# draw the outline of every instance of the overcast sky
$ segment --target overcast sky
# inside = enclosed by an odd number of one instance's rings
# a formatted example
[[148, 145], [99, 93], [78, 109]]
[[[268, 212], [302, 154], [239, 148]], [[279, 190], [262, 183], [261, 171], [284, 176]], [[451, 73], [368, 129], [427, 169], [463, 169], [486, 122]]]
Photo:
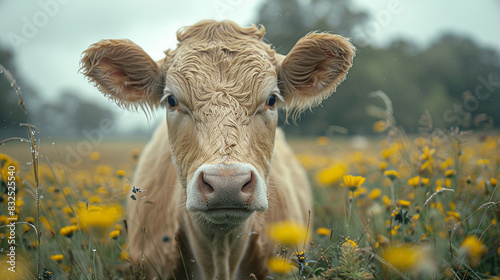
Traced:
[[[118, 109], [109, 102], [78, 73], [80, 54], [91, 44], [105, 38], [127, 38], [139, 45], [155, 59], [162, 59], [164, 50], [175, 47], [175, 32], [180, 27], [193, 24], [200, 20], [209, 18], [218, 20], [227, 19], [233, 20], [242, 25], [253, 23], [262, 0], [210, 0], [206, 1], [184, 0], [126, 1], [121, 0], [91, 1], [61, 0], [47, 0], [31, 1], [5, 0], [0, 2], [0, 44], [15, 50], [15, 60], [18, 72], [33, 86], [44, 100], [57, 99], [63, 89], [74, 89], [83, 94], [82, 98], [98, 102], [113, 109], [119, 117], [119, 125], [122, 129], [142, 125], [150, 125], [143, 114], [126, 112]], [[467, 1], [463, 0], [404, 0], [354, 0], [359, 8], [365, 9], [373, 15], [372, 20], [358, 29], [354, 40], [358, 42], [358, 47], [362, 47], [365, 41], [384, 46], [395, 38], [405, 38], [413, 41], [421, 46], [425, 46], [444, 32], [453, 32], [468, 35], [482, 44], [500, 50], [500, 34], [498, 30], [500, 26], [500, 0]], [[159, 112], [156, 117], [163, 117], [163, 112]]]

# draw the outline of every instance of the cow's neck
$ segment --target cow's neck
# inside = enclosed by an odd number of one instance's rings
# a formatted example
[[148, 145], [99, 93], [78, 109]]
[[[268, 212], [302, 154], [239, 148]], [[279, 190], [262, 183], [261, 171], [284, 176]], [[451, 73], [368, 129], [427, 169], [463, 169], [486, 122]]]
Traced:
[[252, 233], [254, 215], [240, 227], [227, 231], [208, 231], [200, 225], [192, 222], [191, 219], [187, 219], [184, 230], [186, 240], [184, 246], [188, 247], [183, 250], [190, 249], [184, 252], [188, 259], [183, 261], [190, 272], [190, 267], [200, 275], [189, 275], [194, 279], [234, 279], [239, 271], [241, 262], [249, 245]]

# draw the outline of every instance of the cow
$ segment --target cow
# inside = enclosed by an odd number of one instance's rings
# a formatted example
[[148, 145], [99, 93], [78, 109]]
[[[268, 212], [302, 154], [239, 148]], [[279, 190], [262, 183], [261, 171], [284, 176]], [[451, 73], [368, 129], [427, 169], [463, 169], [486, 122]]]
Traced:
[[241, 27], [234, 22], [205, 20], [177, 31], [177, 48], [167, 50], [163, 59], [155, 61], [141, 48], [129, 40], [103, 40], [92, 45], [82, 53], [81, 64], [82, 72], [103, 94], [123, 108], [149, 111], [164, 107], [166, 111], [166, 120], [161, 123], [142, 152], [134, 174], [133, 185], [147, 191], [141, 199], [130, 200], [127, 205], [128, 251], [132, 261], [144, 268], [148, 279], [263, 279], [268, 272], [267, 260], [275, 254], [276, 246], [266, 233], [267, 226], [282, 221], [292, 221], [307, 225], [310, 221], [313, 209], [312, 192], [307, 177], [287, 143], [281, 129], [277, 128], [279, 108], [284, 108], [287, 118], [294, 118], [304, 110], [319, 104], [332, 93], [345, 78], [355, 55], [355, 48], [348, 39], [338, 35], [313, 32], [300, 39], [286, 57], [276, 53], [271, 46], [262, 41], [266, 29], [262, 26]]

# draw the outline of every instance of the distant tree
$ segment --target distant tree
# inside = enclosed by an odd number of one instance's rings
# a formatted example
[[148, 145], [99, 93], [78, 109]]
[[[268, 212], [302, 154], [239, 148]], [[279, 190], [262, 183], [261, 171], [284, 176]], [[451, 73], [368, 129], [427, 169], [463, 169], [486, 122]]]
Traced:
[[355, 11], [352, 5], [352, 1], [346, 0], [310, 0], [307, 2], [296, 0], [278, 0], [276, 1], [265, 1], [261, 7], [256, 22], [265, 26], [267, 34], [266, 38], [275, 46], [277, 51], [282, 54], [287, 54], [291, 49], [297, 40], [311, 31], [330, 31], [334, 33], [349, 37], [352, 33], [353, 28], [358, 24], [365, 22], [368, 18], [368, 14], [361, 11]]
[[88, 130], [99, 127], [100, 123], [103, 119], [107, 119], [111, 122], [115, 117], [113, 112], [94, 103], [80, 99], [80, 94], [67, 90], [66, 90], [56, 102], [45, 102], [40, 108], [37, 115], [39, 116], [37, 123], [45, 131], [51, 135], [81, 136], [84, 130]]
[[[368, 93], [378, 90], [384, 91], [392, 101], [395, 115], [398, 125], [411, 132], [416, 130], [421, 116], [428, 110], [436, 126], [441, 127], [460, 126], [465, 127], [471, 125], [464, 120], [478, 116], [477, 120], [485, 120], [500, 126], [499, 94], [500, 90], [499, 53], [480, 46], [469, 38], [453, 35], [445, 35], [424, 50], [420, 50], [410, 41], [396, 41], [385, 48], [376, 48], [369, 46], [359, 46], [352, 68], [344, 81], [330, 98], [317, 107], [305, 112], [300, 118], [301, 126], [285, 125], [286, 132], [294, 134], [325, 134], [333, 125], [345, 127], [351, 133], [372, 133], [372, 123], [376, 120], [367, 114], [367, 107], [372, 104], [382, 105], [380, 100], [369, 98]], [[370, 17], [366, 13], [353, 10], [351, 2], [346, 0], [311, 0], [307, 2], [295, 0], [266, 1], [261, 7], [257, 22], [266, 25], [266, 39], [275, 46], [278, 53], [286, 54], [301, 37], [314, 30], [326, 31], [351, 37], [356, 27], [363, 24]]]
[[[0, 72], [0, 139], [16, 136], [20, 136], [25, 137], [26, 129], [19, 126], [19, 124], [26, 122], [26, 119], [24, 113], [19, 105], [19, 99], [11, 84], [4, 75]], [[18, 73], [14, 64], [14, 53], [7, 49], [0, 48], [0, 63], [12, 73], [17, 82], [18, 86], [22, 88], [23, 96], [25, 99], [25, 105], [29, 111], [33, 108], [32, 103], [27, 101], [29, 99], [35, 96], [35, 94], [30, 87]]]

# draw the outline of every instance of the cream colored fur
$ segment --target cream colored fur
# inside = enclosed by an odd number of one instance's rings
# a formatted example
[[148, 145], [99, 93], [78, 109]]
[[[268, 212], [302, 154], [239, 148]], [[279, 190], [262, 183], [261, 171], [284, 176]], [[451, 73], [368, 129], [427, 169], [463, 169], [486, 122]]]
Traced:
[[[287, 143], [281, 130], [277, 129], [274, 154], [269, 181], [269, 210], [265, 213], [256, 213], [245, 225], [226, 236], [205, 236], [190, 219], [185, 207], [184, 190], [177, 178], [173, 164], [169, 162], [170, 156], [166, 123], [162, 123], [142, 153], [134, 180], [134, 185], [147, 190], [146, 199], [130, 200], [128, 204], [129, 252], [132, 259], [138, 263], [142, 258], [147, 265], [149, 277], [156, 275], [155, 269], [164, 279], [169, 279], [175, 274], [176, 279], [186, 279], [185, 269], [190, 279], [247, 279], [250, 273], [263, 277], [267, 272], [266, 261], [274, 252], [274, 245], [265, 234], [265, 228], [269, 223], [287, 220], [296, 221], [307, 225], [313, 209], [312, 198], [307, 177]], [[163, 242], [164, 237], [168, 237], [169, 241]]]
[[[345, 77], [355, 54], [355, 48], [344, 37], [323, 33], [311, 33], [301, 39], [287, 56], [279, 55], [261, 40], [266, 32], [263, 26], [242, 28], [233, 22], [202, 21], [179, 31], [177, 35], [179, 42], [176, 49], [166, 51], [165, 59], [155, 62], [138, 46], [128, 40], [104, 40], [89, 47], [82, 55], [82, 71], [103, 93], [122, 107], [150, 110], [160, 106], [166, 106], [167, 122], [160, 125], [142, 154], [135, 173], [134, 185], [147, 191], [144, 199], [130, 200], [128, 204], [128, 250], [135, 266], [146, 271], [148, 278], [179, 279], [249, 279], [251, 274], [263, 280], [267, 273], [267, 261], [275, 252], [275, 246], [265, 234], [268, 224], [288, 220], [308, 224], [313, 214], [312, 194], [306, 176], [286, 142], [281, 130], [277, 128], [277, 105], [267, 105], [271, 95], [283, 100], [282, 106], [295, 115], [327, 98]], [[200, 166], [207, 164], [241, 164], [251, 164], [254, 175], [266, 184], [259, 184], [259, 193], [268, 193], [268, 209], [261, 207], [239, 226], [219, 229], [186, 209], [187, 196], [186, 190]], [[170, 97], [176, 101], [161, 103]]]

